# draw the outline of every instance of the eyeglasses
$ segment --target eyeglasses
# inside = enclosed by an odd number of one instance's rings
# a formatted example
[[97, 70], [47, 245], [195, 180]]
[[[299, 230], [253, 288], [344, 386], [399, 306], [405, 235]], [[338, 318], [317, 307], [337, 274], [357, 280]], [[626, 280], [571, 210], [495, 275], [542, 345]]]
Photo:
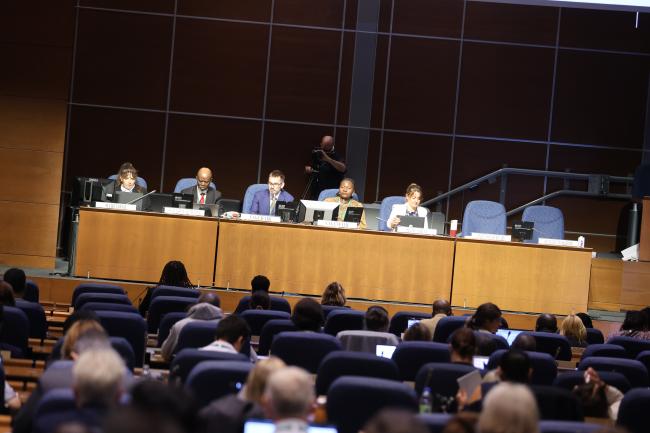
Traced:
[[268, 182], [269, 186], [282, 186], [282, 183], [273, 183], [269, 182], [269, 184]]

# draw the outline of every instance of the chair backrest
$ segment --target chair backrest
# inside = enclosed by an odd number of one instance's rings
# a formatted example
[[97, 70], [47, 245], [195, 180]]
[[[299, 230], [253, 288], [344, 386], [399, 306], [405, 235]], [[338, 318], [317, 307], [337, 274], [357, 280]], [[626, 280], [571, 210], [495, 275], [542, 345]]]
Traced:
[[417, 417], [428, 429], [430, 433], [442, 433], [445, 427], [454, 415], [447, 413], [422, 413], [417, 415]]
[[[142, 178], [138, 176], [136, 180], [136, 183], [142, 187], [147, 188], [148, 188], [147, 182]], [[108, 177], [109, 180], [116, 180], [118, 176], [117, 174], [113, 174]]]
[[176, 296], [192, 298], [199, 298], [200, 294], [200, 291], [194, 288], [177, 287], [175, 286], [157, 285], [153, 290], [151, 296], [151, 301], [159, 296]]
[[164, 315], [161, 320], [159, 326], [157, 340], [157, 347], [161, 347], [163, 343], [167, 338], [173, 325], [180, 320], [188, 316], [185, 312], [171, 312]]
[[146, 340], [147, 336], [146, 321], [138, 314], [125, 312], [111, 311], [97, 311], [96, 313], [99, 318], [102, 325], [110, 336], [124, 337], [132, 347], [135, 358], [135, 367], [142, 367], [144, 360]]
[[331, 311], [324, 326], [324, 332], [330, 335], [336, 336], [340, 331], [349, 330], [360, 330], [364, 328], [364, 321], [365, 313], [361, 311], [349, 309]]
[[25, 291], [23, 295], [23, 299], [30, 302], [34, 302], [39, 303], [39, 287], [35, 281], [29, 280], [26, 280]]
[[334, 336], [326, 334], [310, 332], [293, 331], [291, 332], [282, 332], [275, 337], [272, 343], [270, 353], [282, 359], [286, 364], [298, 366], [303, 368], [311, 373], [315, 374], [323, 358], [330, 352], [343, 349], [340, 343]]
[[[270, 309], [276, 311], [283, 311], [291, 314], [291, 307], [289, 303], [286, 298], [275, 296], [270, 296], [271, 306], [270, 304]], [[249, 303], [250, 304], [251, 297], [252, 296], [248, 295], [241, 298], [235, 310], [234, 314], [239, 314], [244, 311], [250, 309]]]
[[268, 185], [265, 183], [261, 183], [259, 184], [252, 184], [248, 186], [245, 192], [242, 207], [242, 213], [250, 213], [252, 205], [253, 197], [257, 192], [268, 188]]
[[450, 357], [449, 346], [445, 343], [414, 341], [407, 341], [398, 345], [392, 357], [399, 369], [401, 380], [410, 381], [414, 381], [418, 372], [423, 365], [432, 362], [450, 362]]
[[[510, 349], [507, 340], [503, 337], [499, 335], [485, 332], [474, 331], [476, 342], [476, 346], [477, 354], [481, 356], [489, 356], [493, 353], [498, 350], [505, 350]], [[450, 342], [453, 335], [452, 333], [448, 340]]]
[[323, 312], [324, 319], [327, 320], [327, 318], [330, 312], [337, 310], [348, 310], [349, 308], [350, 307], [343, 306], [325, 305], [321, 305]]
[[81, 310], [104, 311], [104, 310], [111, 311], [118, 311], [135, 313], [139, 313], [138, 309], [133, 306], [134, 305], [108, 302], [85, 302], [81, 308]]
[[650, 163], [638, 165], [635, 171], [633, 180], [632, 193], [632, 197], [635, 198], [641, 199], [645, 196], [650, 195]]
[[171, 312], [183, 312], [196, 303], [198, 299], [184, 296], [158, 296], [152, 299], [148, 312], [147, 319], [148, 333], [156, 333], [162, 317], [164, 315]]
[[446, 343], [453, 332], [459, 328], [463, 327], [469, 318], [470, 317], [464, 316], [448, 316], [442, 318], [437, 324], [435, 328], [433, 337], [433, 341], [442, 343]]
[[398, 311], [391, 318], [388, 332], [392, 333], [399, 337], [407, 329], [408, 325], [408, 321], [411, 319], [426, 319], [431, 318], [431, 314], [422, 312], [410, 311]]
[[587, 346], [581, 356], [581, 360], [592, 356], [608, 357], [623, 358], [629, 358], [628, 354], [623, 347], [613, 344], [593, 344]]
[[629, 391], [624, 397], [620, 404], [617, 421], [617, 426], [621, 426], [627, 429], [629, 433], [646, 433], [648, 430], [648, 408], [650, 408], [650, 389], [642, 389], [638, 388]]
[[434, 411], [444, 411], [450, 400], [454, 399], [458, 391], [458, 378], [477, 369], [471, 365], [456, 363], [427, 363], [422, 366], [418, 372], [415, 379], [415, 390], [418, 395], [421, 395], [424, 388], [429, 386], [433, 402]]
[[174, 352], [177, 353], [185, 348], [200, 348], [206, 346], [214, 341], [216, 332], [217, 323], [210, 321], [193, 321], [184, 326], [179, 334], [178, 341]]
[[16, 299], [15, 306], [23, 311], [26, 315], [29, 321], [29, 338], [35, 338], [42, 339], [46, 338], [48, 326], [44, 310], [40, 304], [33, 302], [26, 301], [23, 299]]
[[290, 319], [290, 314], [284, 311], [264, 310], [249, 310], [243, 311], [240, 316], [247, 322], [251, 330], [251, 335], [260, 335], [263, 327], [269, 320], [278, 319]]
[[[319, 193], [318, 200], [318, 201], [322, 201], [326, 198], [332, 197], [336, 197], [339, 190], [338, 188], [335, 188], [331, 189], [327, 189], [323, 190]], [[355, 191], [352, 195], [353, 199], [358, 201], [360, 199]]]
[[24, 311], [17, 307], [4, 306], [4, 312], [3, 325], [0, 330], [0, 342], [8, 344], [17, 348], [23, 352], [23, 356], [27, 356], [31, 353], [28, 346], [28, 342], [30, 331], [30, 323], [28, 318]]
[[639, 353], [635, 359], [640, 362], [644, 364], [650, 375], [650, 351], [642, 351], [644, 352]]
[[86, 292], [88, 293], [83, 293], [78, 296], [77, 297], [73, 305], [75, 309], [81, 309], [85, 303], [92, 302], [117, 303], [128, 305], [133, 305], [127, 295], [122, 294], [106, 293], [100, 293]]
[[557, 239], [564, 239], [564, 219], [562, 211], [557, 208], [549, 206], [536, 206], [525, 207], [522, 217], [522, 221], [530, 221], [534, 223], [534, 228], [531, 241], [538, 244], [539, 237]]
[[383, 345], [396, 346], [399, 344], [399, 340], [394, 334], [385, 332], [379, 332], [363, 330], [347, 330], [338, 333], [337, 337], [341, 343], [343, 349], [347, 351], [362, 352], [373, 354], [377, 354], [377, 345]]
[[390, 231], [390, 229], [387, 225], [387, 221], [390, 216], [392, 209], [393, 204], [402, 204], [406, 201], [404, 196], [389, 196], [382, 199], [380, 207], [379, 223], [378, 227], [380, 231]]
[[253, 365], [248, 361], [229, 361], [221, 360], [219, 361], [204, 361], [199, 363], [192, 369], [185, 382], [185, 388], [193, 395], [195, 400], [201, 407], [205, 406], [212, 401], [228, 394], [236, 394], [244, 384]]
[[575, 421], [542, 420], [539, 423], [539, 433], [595, 433], [604, 427], [600, 424], [590, 423]]
[[331, 385], [327, 394], [327, 405], [328, 419], [336, 425], [338, 433], [357, 433], [369, 419], [384, 407], [401, 408], [415, 413], [417, 409], [417, 404], [415, 392], [410, 386], [400, 382], [384, 379], [353, 376], [343, 376], [336, 379]]
[[629, 357], [633, 359], [640, 353], [647, 350], [650, 350], [650, 341], [636, 338], [632, 337], [622, 336], [615, 336], [608, 339], [607, 344], [613, 344], [618, 345], [624, 348], [628, 354]]
[[171, 362], [169, 370], [170, 374], [169, 379], [170, 383], [180, 382], [184, 383], [193, 368], [202, 361], [241, 361], [250, 362], [246, 356], [240, 353], [236, 354], [232, 353], [206, 350], [201, 350], [194, 348], [185, 348], [177, 353]]
[[550, 354], [552, 356], [556, 359], [570, 361], [572, 357], [571, 346], [568, 340], [565, 336], [553, 333], [545, 332], [529, 332], [529, 334], [535, 338], [536, 344], [536, 351]]
[[[550, 355], [546, 353], [526, 351], [530, 361], [533, 370], [530, 383], [538, 385], [551, 385], [557, 376], [557, 364], [554, 358]], [[495, 369], [499, 366], [501, 358], [506, 351], [507, 350], [498, 350], [489, 357], [487, 368], [491, 370]]]
[[[561, 387], [570, 391], [573, 390], [574, 386], [585, 383], [584, 378], [584, 371], [569, 371], [558, 374], [552, 385]], [[598, 374], [603, 381], [607, 384], [615, 387], [625, 394], [631, 387], [631, 384], [622, 373], [606, 371], [600, 371]]]
[[506, 221], [505, 208], [501, 203], [483, 200], [476, 200], [468, 203], [465, 209], [462, 224], [462, 232], [463, 236], [468, 236], [475, 232], [480, 233], [500, 234], [501, 235], [506, 233]]
[[69, 388], [58, 388], [47, 391], [38, 402], [34, 410], [34, 419], [37, 419], [42, 416], [67, 410], [75, 409], [76, 405], [73, 388]]
[[324, 357], [318, 369], [316, 379], [316, 389], [317, 395], [325, 395], [333, 381], [342, 376], [349, 375], [380, 378], [399, 381], [399, 372], [396, 364], [390, 359], [385, 358], [366, 353], [342, 351], [336, 351], [330, 353]]
[[131, 371], [133, 371], [135, 364], [135, 355], [133, 349], [128, 341], [124, 337], [111, 336], [109, 339], [114, 350], [120, 355], [124, 362], [127, 368]]
[[260, 355], [268, 356], [274, 337], [281, 332], [290, 331], [296, 331], [297, 329], [293, 321], [286, 319], [272, 319], [265, 323], [261, 331], [257, 352]]
[[604, 338], [603, 334], [599, 329], [595, 328], [586, 328], [587, 334], [587, 342], [589, 345], [594, 344], [600, 344], [604, 343]]
[[78, 296], [84, 293], [107, 293], [120, 294], [124, 295], [127, 293], [120, 286], [109, 284], [87, 283], [83, 283], [76, 286], [73, 292], [71, 301], [71, 305], [75, 305], [76, 300]]
[[562, 388], [545, 385], [532, 385], [530, 388], [536, 399], [539, 411], [540, 419], [551, 420], [578, 421], [583, 421], [584, 419], [581, 405], [577, 398], [572, 392]]
[[[174, 189], [174, 193], [179, 193], [183, 190], [187, 188], [192, 187], [197, 185], [197, 181], [195, 177], [190, 177], [192, 178], [182, 178], [178, 180], [176, 184]], [[215, 183], [211, 182], [210, 183], [209, 187], [216, 189]]]
[[585, 370], [589, 367], [593, 368], [597, 371], [612, 371], [619, 372], [625, 375], [633, 387], [647, 387], [649, 384], [648, 371], [642, 362], [632, 359], [627, 359], [604, 357], [590, 357], [580, 361], [578, 365], [578, 370]]

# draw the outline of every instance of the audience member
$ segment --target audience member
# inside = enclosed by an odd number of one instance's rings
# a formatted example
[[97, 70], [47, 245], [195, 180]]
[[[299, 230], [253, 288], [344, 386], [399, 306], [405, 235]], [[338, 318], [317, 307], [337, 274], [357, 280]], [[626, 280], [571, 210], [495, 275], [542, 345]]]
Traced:
[[526, 386], [520, 384], [502, 383], [493, 388], [485, 398], [483, 404], [483, 409], [478, 419], [477, 428], [480, 433], [539, 433], [538, 425], [539, 417], [536, 400], [532, 393]]
[[323, 311], [321, 306], [318, 302], [311, 298], [302, 298], [294, 307], [291, 319], [299, 331], [307, 331], [320, 332], [324, 321]]
[[650, 331], [646, 329], [647, 319], [645, 312], [641, 311], [627, 311], [624, 321], [621, 326], [619, 331], [615, 332], [609, 336], [624, 336], [642, 339], [650, 339]]
[[335, 281], [329, 284], [325, 289], [322, 295], [321, 301], [321, 305], [340, 306], [344, 306], [346, 302], [345, 290], [342, 285]]
[[586, 382], [575, 386], [572, 393], [577, 397], [581, 404], [584, 416], [590, 417], [617, 419], [618, 411], [624, 394], [618, 389], [603, 382], [601, 378], [593, 368], [589, 367], [584, 374]]
[[483, 382], [507, 381], [526, 384], [530, 382], [530, 378], [532, 374], [532, 369], [530, 360], [526, 352], [516, 349], [510, 349], [503, 354], [501, 358], [497, 369], [489, 371], [483, 378]]
[[476, 338], [474, 332], [468, 328], [459, 328], [452, 334], [450, 344], [450, 361], [453, 363], [463, 363], [471, 365], [473, 364], [473, 357], [476, 352]]
[[[199, 349], [204, 350], [234, 353], [240, 353], [244, 344], [250, 338], [250, 328], [244, 319], [236, 315], [231, 315], [219, 320], [216, 330], [215, 341]], [[251, 349], [251, 358], [256, 358], [255, 352]]]
[[476, 425], [479, 417], [478, 413], [467, 411], [457, 413], [452, 419], [450, 419], [447, 423], [441, 433], [476, 433]]
[[432, 317], [428, 319], [424, 319], [420, 321], [420, 324], [426, 326], [433, 337], [437, 325], [440, 320], [444, 317], [451, 316], [452, 312], [450, 303], [446, 300], [439, 299], [434, 301], [432, 305]]
[[540, 332], [557, 333], [558, 330], [557, 325], [557, 320], [554, 315], [545, 313], [538, 316], [536, 322], [535, 331]]
[[287, 366], [277, 357], [271, 357], [256, 363], [254, 368], [250, 372], [243, 388], [238, 394], [230, 394], [212, 402], [200, 412], [201, 433], [242, 433], [245, 420], [253, 418], [264, 418], [262, 407], [262, 397], [270, 374]]
[[14, 296], [16, 298], [23, 298], [26, 288], [26, 277], [25, 273], [22, 269], [16, 268], [11, 268], [4, 272], [3, 278], [4, 282], [8, 283], [12, 287]]
[[61, 349], [61, 359], [70, 359], [74, 360], [78, 356], [78, 352], [75, 352], [74, 348], [81, 336], [89, 332], [94, 331], [107, 337], [105, 330], [99, 322], [95, 320], [79, 320], [73, 324], [65, 335]]
[[365, 329], [370, 331], [381, 332], [387, 332], [389, 327], [389, 318], [388, 313], [386, 309], [380, 306], [373, 306], [368, 308], [365, 315], [364, 320]]
[[[270, 280], [266, 276], [262, 275], [257, 275], [252, 278], [251, 283], [251, 297], [255, 292], [262, 291], [269, 293], [270, 285]], [[244, 311], [250, 308], [250, 297], [242, 297], [239, 302], [233, 314], [239, 314]]]
[[291, 433], [306, 432], [308, 424], [307, 422], [312, 412], [315, 401], [315, 393], [313, 380], [308, 372], [298, 367], [287, 367], [272, 372], [269, 376], [262, 400], [263, 407], [265, 415], [275, 423], [275, 432], [282, 432]]
[[220, 300], [216, 293], [208, 292], [200, 295], [197, 304], [192, 305], [188, 311], [187, 317], [176, 322], [171, 328], [168, 336], [163, 343], [161, 347], [161, 355], [164, 360], [170, 361], [175, 351], [181, 331], [187, 324], [195, 321], [210, 322], [216, 323], [223, 318], [223, 313], [220, 307]]
[[15, 306], [16, 304], [13, 290], [11, 285], [3, 281], [0, 281], [0, 303], [4, 306]]
[[580, 318], [584, 325], [586, 329], [593, 328], [593, 323], [591, 317], [586, 313], [580, 312], [575, 315]]
[[250, 300], [249, 309], [269, 310], [271, 305], [270, 297], [267, 291], [261, 290], [252, 293]]
[[384, 345], [397, 346], [400, 340], [393, 334], [388, 332], [389, 322], [388, 312], [382, 306], [372, 306], [367, 309], [364, 318], [364, 330], [345, 330], [338, 332], [337, 337], [345, 350], [370, 353], [375, 354], [377, 344]]
[[99, 323], [99, 318], [94, 310], [82, 309], [80, 310], [76, 310], [66, 318], [63, 324], [63, 335], [65, 336], [72, 325], [78, 321], [85, 320], [93, 320]]
[[474, 314], [472, 315], [467, 323], [467, 327], [480, 332], [488, 332], [494, 334], [501, 324], [500, 319], [502, 315], [501, 311], [498, 306], [489, 302], [480, 305]]
[[560, 329], [560, 334], [565, 336], [569, 341], [571, 347], [585, 347], [588, 345], [587, 340], [587, 331], [581, 319], [575, 315], [571, 314], [566, 316], [562, 322]]
[[511, 349], [517, 349], [523, 351], [536, 351], [536, 342], [535, 338], [531, 335], [527, 333], [520, 333], [514, 340], [511, 345]]
[[428, 328], [420, 322], [413, 325], [406, 330], [403, 335], [402, 338], [403, 341], [432, 341], [432, 336]]
[[362, 430], [363, 433], [428, 433], [428, 428], [417, 418], [415, 414], [406, 410], [400, 409], [387, 408], [381, 410], [370, 419], [365, 425]]
[[145, 317], [150, 305], [152, 293], [153, 293], [154, 289], [161, 285], [178, 287], [191, 288], [192, 284], [189, 278], [185, 267], [183, 263], [179, 261], [170, 261], [164, 266], [158, 285], [156, 286], [147, 288], [145, 296], [140, 303], [139, 308], [140, 314]]

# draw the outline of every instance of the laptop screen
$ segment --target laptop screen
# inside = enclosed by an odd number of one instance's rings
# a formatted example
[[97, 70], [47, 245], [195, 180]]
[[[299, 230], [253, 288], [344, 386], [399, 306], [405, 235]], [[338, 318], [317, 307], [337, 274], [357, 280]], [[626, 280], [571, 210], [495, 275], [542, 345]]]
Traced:
[[485, 356], [473, 356], [473, 366], [476, 368], [480, 369], [484, 369], [486, 368], [488, 363], [489, 357]]
[[425, 224], [425, 219], [424, 217], [412, 216], [399, 216], [400, 220], [399, 224], [400, 226], [420, 228], [424, 228]]
[[396, 348], [396, 346], [390, 345], [383, 345], [377, 344], [376, 347], [376, 356], [378, 356], [391, 359]]
[[[244, 433], [275, 433], [275, 426], [272, 421], [264, 420], [247, 420], [244, 425]], [[337, 433], [337, 429], [333, 426], [321, 425], [314, 425], [310, 424], [307, 430], [307, 433]]]
[[412, 318], [408, 320], [407, 329], [420, 322], [421, 319], [418, 319]]
[[496, 334], [501, 336], [505, 338], [510, 346], [511, 346], [514, 341], [519, 334], [523, 332], [527, 332], [525, 330], [509, 329], [498, 329], [496, 333]]

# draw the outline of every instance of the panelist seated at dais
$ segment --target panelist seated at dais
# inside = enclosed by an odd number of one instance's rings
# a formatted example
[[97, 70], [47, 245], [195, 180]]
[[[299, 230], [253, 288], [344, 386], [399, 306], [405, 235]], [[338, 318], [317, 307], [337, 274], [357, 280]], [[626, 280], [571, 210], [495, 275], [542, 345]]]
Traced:
[[253, 197], [250, 213], [252, 214], [267, 215], [275, 215], [276, 205], [278, 201], [292, 202], [295, 198], [289, 193], [283, 189], [285, 185], [285, 175], [279, 170], [272, 170], [268, 177], [268, 188], [257, 192]]
[[200, 204], [215, 204], [222, 196], [221, 192], [210, 186], [212, 179], [212, 171], [206, 167], [202, 167], [197, 171], [196, 178], [197, 184], [181, 190], [182, 194], [193, 194], [193, 203]]
[[428, 209], [419, 206], [422, 199], [422, 190], [420, 186], [412, 182], [407, 188], [405, 196], [405, 204], [396, 204], [392, 206], [391, 212], [387, 222], [388, 227], [394, 230], [396, 229], [400, 222], [400, 216], [413, 216], [426, 218], [424, 226], [428, 228]]
[[138, 171], [130, 162], [125, 162], [120, 166], [117, 177], [115, 181], [105, 186], [104, 191], [107, 196], [111, 196], [116, 192], [120, 192], [139, 193], [146, 194], [147, 191], [145, 187], [137, 183]]
[[[357, 201], [352, 198], [355, 191], [355, 186], [354, 181], [350, 178], [344, 178], [339, 185], [339, 191], [335, 197], [327, 197], [322, 201], [339, 203], [338, 214], [332, 217], [339, 221], [345, 221], [345, 216], [348, 208], [351, 207], [363, 208], [363, 204]], [[361, 218], [359, 225], [359, 229], [366, 229], [367, 227], [365, 216], [365, 211], [362, 211]]]

